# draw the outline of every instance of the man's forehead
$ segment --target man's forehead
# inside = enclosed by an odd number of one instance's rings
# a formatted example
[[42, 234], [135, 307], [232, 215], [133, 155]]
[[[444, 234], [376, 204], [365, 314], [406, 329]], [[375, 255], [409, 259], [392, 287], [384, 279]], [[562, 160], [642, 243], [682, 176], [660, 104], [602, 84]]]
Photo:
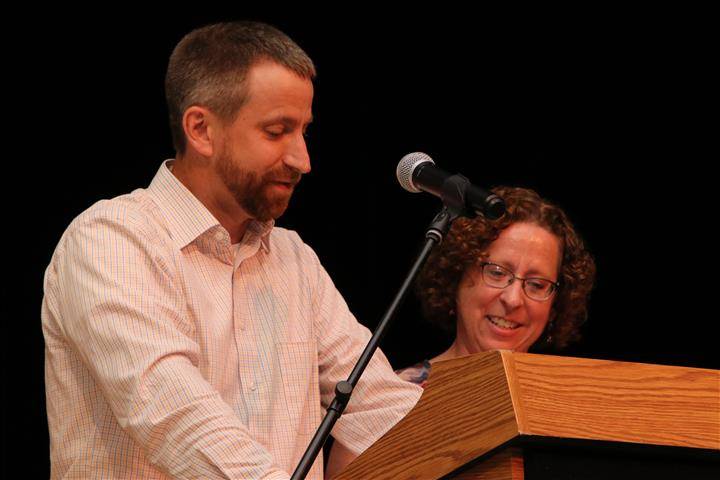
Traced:
[[249, 70], [246, 77], [246, 87], [249, 93], [266, 94], [277, 93], [275, 94], [291, 93], [294, 91], [308, 93], [313, 93], [313, 85], [311, 80], [302, 76], [290, 69], [277, 63], [268, 61], [264, 61], [253, 65]]

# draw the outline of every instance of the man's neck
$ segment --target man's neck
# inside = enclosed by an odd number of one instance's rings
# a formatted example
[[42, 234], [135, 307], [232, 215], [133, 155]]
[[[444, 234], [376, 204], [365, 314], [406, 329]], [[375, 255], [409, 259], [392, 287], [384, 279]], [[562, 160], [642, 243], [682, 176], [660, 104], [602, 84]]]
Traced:
[[214, 173], [211, 166], [205, 165], [198, 166], [196, 162], [178, 158], [173, 163], [172, 173], [210, 212], [229, 233], [233, 244], [241, 241], [252, 219], [237, 203], [232, 195]]

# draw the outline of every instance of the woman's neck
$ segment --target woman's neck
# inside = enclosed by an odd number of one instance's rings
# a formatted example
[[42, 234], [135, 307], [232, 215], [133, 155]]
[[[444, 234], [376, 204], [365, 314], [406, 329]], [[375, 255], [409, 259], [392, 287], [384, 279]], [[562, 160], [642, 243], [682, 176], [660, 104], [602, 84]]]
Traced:
[[469, 355], [472, 353], [463, 344], [458, 341], [457, 336], [452, 345], [446, 351], [442, 353], [430, 360], [431, 363], [438, 361], [447, 360], [463, 356]]

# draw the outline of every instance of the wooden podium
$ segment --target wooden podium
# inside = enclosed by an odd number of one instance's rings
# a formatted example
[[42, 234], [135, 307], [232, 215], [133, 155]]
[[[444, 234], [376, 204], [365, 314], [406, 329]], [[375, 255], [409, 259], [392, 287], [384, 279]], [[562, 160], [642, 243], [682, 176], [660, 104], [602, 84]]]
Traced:
[[720, 371], [713, 370], [495, 351], [435, 363], [422, 398], [409, 414], [337, 476], [337, 480], [360, 479], [530, 479], [537, 478], [570, 479], [671, 478], [685, 480], [700, 478], [720, 479]]

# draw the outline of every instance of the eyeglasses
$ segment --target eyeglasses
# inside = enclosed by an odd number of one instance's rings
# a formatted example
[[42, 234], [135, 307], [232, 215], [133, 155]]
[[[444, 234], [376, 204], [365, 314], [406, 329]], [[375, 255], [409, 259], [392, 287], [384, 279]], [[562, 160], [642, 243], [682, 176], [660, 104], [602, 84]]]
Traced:
[[522, 289], [527, 296], [531, 299], [539, 301], [544, 301], [551, 297], [556, 291], [559, 288], [560, 284], [544, 278], [523, 278], [516, 276], [513, 272], [502, 266], [493, 263], [485, 262], [481, 262], [483, 280], [490, 287], [495, 288], [504, 289], [513, 283], [516, 279], [522, 281]]

